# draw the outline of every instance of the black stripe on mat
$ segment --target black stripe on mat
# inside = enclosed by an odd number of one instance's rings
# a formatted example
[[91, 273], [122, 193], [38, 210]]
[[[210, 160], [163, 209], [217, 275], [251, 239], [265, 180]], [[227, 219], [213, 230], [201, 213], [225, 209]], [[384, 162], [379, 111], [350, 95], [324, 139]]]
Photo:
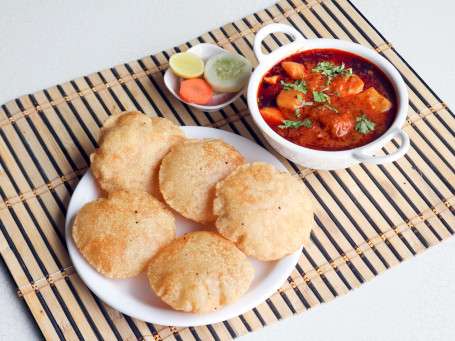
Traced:
[[347, 29], [338, 18], [338, 17], [333, 14], [333, 13], [324, 2], [319, 3], [326, 12], [349, 37], [353, 42], [358, 43], [358, 41]]
[[262, 325], [263, 327], [267, 325], [260, 313], [258, 312], [257, 308], [254, 308], [252, 309], [254, 313]]
[[[5, 143], [7, 147], [21, 171], [29, 185], [32, 190], [34, 187], [32, 182], [25, 170], [22, 164], [19, 160], [15, 151], [12, 147], [10, 143], [7, 139], [3, 131], [0, 129], [0, 135]], [[56, 233], [62, 244], [66, 249], [66, 243], [64, 237], [62, 233], [53, 219], [44, 203], [39, 195], [34, 195], [40, 204], [43, 210]], [[11, 173], [4, 162], [2, 158], [0, 158], [0, 162], [5, 172], [9, 178], [15, 189], [18, 194], [21, 193]], [[23, 202], [26, 203], [25, 199]]]
[[[332, 265], [334, 261], [333, 260], [323, 246], [313, 231], [312, 232], [310, 236], [312, 241], [316, 246], [324, 257], [328, 263]], [[332, 267], [341, 280], [348, 289], [348, 290], [352, 290], [351, 286], [344, 276], [340, 270], [338, 266], [334, 267]]]
[[338, 294], [326, 277], [324, 273], [319, 273], [319, 267], [316, 263], [312, 258], [308, 252], [307, 252], [305, 247], [303, 247], [302, 250], [302, 252], [307, 259], [311, 265], [319, 275], [327, 287], [334, 297], [338, 296]]
[[[64, 118], [62, 114], [56, 105], [52, 106], [52, 107], [54, 111], [70, 136], [74, 144], [79, 151], [80, 155], [83, 157], [87, 164], [91, 164], [90, 163], [89, 157], [76, 136], [68, 123]], [[48, 101], [51, 102], [53, 101], [52, 97], [49, 94], [47, 90], [43, 90], [44, 93]]]
[[239, 315], [239, 317], [242, 322], [246, 328], [248, 332], [252, 332], [252, 328], [251, 327], [246, 320], [243, 315]]
[[[70, 109], [77, 121], [80, 125], [84, 132], [87, 136], [92, 144], [95, 148], [98, 147], [97, 142], [94, 138], [84, 122], [75, 108], [71, 101], [67, 100], [66, 103]], [[64, 98], [68, 98], [68, 97], [61, 85], [57, 85], [57, 87], [60, 93]]]
[[134, 322], [130, 316], [123, 314], [122, 314], [127, 323], [134, 334], [137, 340], [142, 340], [143, 338], [143, 336]]
[[[429, 121], [425, 115], [423, 118], [422, 116], [422, 121], [438, 138], [444, 145], [452, 154], [453, 155], [455, 155], [455, 151], [454, 149], [446, 140], [440, 133]], [[409, 104], [411, 107], [415, 112], [417, 114], [419, 111], [413, 102], [410, 101]], [[451, 136], [455, 136], [455, 132], [448, 126], [444, 127], [449, 131], [450, 135]], [[416, 128], [416, 124], [412, 122], [411, 127]], [[438, 115], [434, 115], [432, 116], [440, 118], [440, 116]]]
[[[15, 256], [22, 270], [30, 283], [33, 284], [33, 278], [30, 273], [27, 267], [15, 245], [9, 234], [6, 229], [1, 219], [0, 220], [0, 229], [7, 242], [8, 246]], [[40, 303], [49, 319], [57, 334], [61, 340], [65, 340], [61, 330], [52, 313], [46, 303], [40, 292], [35, 290], [35, 293]]]
[[84, 303], [77, 292], [69, 277], [69, 276], [65, 278], [65, 279], [68, 286], [79, 305], [84, 315], [95, 334], [98, 339], [99, 340], [103, 340], [103, 338], [101, 334], [84, 304]]
[[[410, 163], [411, 167], [419, 173], [419, 175], [433, 191], [439, 198], [441, 201], [445, 201], [446, 199], [439, 191], [432, 182], [428, 179], [424, 173], [419, 171], [414, 161], [406, 154], [404, 156], [409, 163]], [[449, 226], [445, 224], [444, 224], [449, 232], [454, 235], [454, 233], [453, 229]], [[420, 194], [423, 199], [427, 202], [429, 207], [432, 208], [434, 207], [428, 202], [427, 201], [426, 197], [422, 194]], [[402, 171], [400, 166], [399, 168], [403, 174], [406, 178], [407, 179], [409, 178], [407, 174], [405, 174], [403, 170]], [[414, 186], [412, 187], [416, 186], [416, 191], [418, 188], [412, 181], [408, 180], [408, 181]], [[395, 145], [397, 147], [399, 146], [397, 142], [393, 141], [392, 141]], [[455, 214], [455, 210], [452, 208], [450, 211], [454, 214]], [[442, 222], [442, 216], [441, 218], [438, 212], [438, 218], [439, 216]]]
[[[322, 36], [314, 27], [302, 13], [302, 11], [299, 11], [299, 16], [304, 22], [313, 32], [318, 38], [322, 38]], [[277, 5], [277, 7], [282, 13], [283, 9], [280, 7], [282, 6]], [[293, 7], [295, 7], [294, 6], [291, 1], [288, 0], [287, 2]], [[298, 29], [299, 32], [302, 32], [300, 31], [302, 30]]]
[[[18, 126], [15, 123], [13, 126], [17, 135], [20, 139], [24, 147], [32, 160], [34, 165], [40, 174], [45, 184], [49, 184], [50, 181], [41, 165], [30, 146]], [[40, 144], [51, 162], [56, 171], [59, 176], [64, 176], [43, 141], [30, 118], [29, 119], [28, 115], [26, 120], [40, 143]], [[60, 198], [54, 189], [51, 189], [50, 191], [60, 209], [65, 216], [66, 214], [66, 208], [63, 204]], [[6, 107], [2, 107], [8, 115], [10, 114], [6, 109]], [[17, 99], [16, 103], [22, 107], [22, 105]], [[65, 187], [69, 186], [69, 184], [66, 184]], [[72, 188], [70, 192], [72, 194]]]
[[281, 315], [269, 297], [268, 299], [267, 297], [266, 302], [267, 304], [277, 319], [280, 320], [282, 319], [282, 317]]
[[[395, 226], [393, 223], [384, 211], [373, 197], [367, 190], [363, 184], [359, 180], [355, 174], [353, 173], [351, 169], [347, 168], [346, 170], [352, 178], [362, 191], [367, 197], [376, 209], [386, 221], [391, 229]], [[404, 236], [398, 231], [396, 234], [412, 254], [415, 255], [416, 253]], [[372, 179], [372, 175], [366, 168], [363, 164], [359, 164], [369, 176]], [[377, 187], [376, 183], [375, 184]]]
[[228, 331], [230, 335], [233, 339], [237, 337], [238, 336], [233, 329], [229, 322], [226, 320], [227, 321], [223, 321], [224, 326], [225, 326]]
[[110, 115], [112, 114], [105, 103], [104, 102], [98, 92], [95, 88], [90, 80], [86, 75], [84, 78], [84, 79], [87, 84], [94, 94], [98, 101], [100, 103], [107, 114]]
[[123, 339], [122, 338], [106, 309], [100, 299], [90, 291], [90, 292], [96, 303], [103, 315], [107, 322], [117, 339], [117, 340], [121, 341]]
[[49, 318], [51, 322], [51, 323], [60, 339], [61, 340], [66, 340], [64, 336], [60, 327], [53, 316], [51, 311], [48, 306], [44, 298], [40, 292], [39, 291], [35, 291], [35, 293], [43, 308]]
[[[79, 170], [72, 158], [69, 154], [67, 149], [64, 145], [47, 118], [43, 113], [42, 109], [38, 109], [39, 116], [43, 122], [57, 144], [62, 153], [64, 154], [66, 159], [73, 170], [74, 171]], [[52, 164], [59, 176], [64, 175], [60, 168], [56, 162], [53, 156], [48, 149], [41, 136], [38, 132], [32, 120], [29, 116], [26, 116], [26, 120], [34, 133], [39, 142]], [[38, 103], [33, 95], [27, 95], [34, 106], [38, 106]], [[72, 194], [72, 189], [69, 184], [65, 186]], [[21, 101], [17, 101], [16, 103], [22, 107]]]
[[[338, 229], [343, 235], [353, 249], [357, 249], [358, 245], [354, 241], [349, 234], [328, 207], [319, 195], [314, 189], [308, 181], [305, 182], [307, 186], [317, 201], [322, 207], [327, 214]], [[371, 272], [376, 276], [377, 272], [376, 270], [365, 255], [361, 252], [360, 256], [362, 260]], [[369, 239], [364, 239], [366, 243]]]
[[136, 77], [137, 78], [133, 77], [134, 73], [135, 74], [131, 67], [130, 68], [129, 64], [124, 64], [125, 67], [135, 81], [137, 85], [141, 91], [147, 99], [152, 106], [154, 110], [158, 117], [163, 117], [162, 113], [161, 113], [156, 105], [153, 100], [145, 89], [140, 80]]
[[[329, 240], [330, 242], [335, 248], [340, 256], [341, 257], [345, 256], [345, 254], [341, 247], [337, 244], [335, 240], [328, 230], [325, 227], [316, 215], [314, 215], [314, 217], [315, 221], [318, 226], [323, 232]], [[354, 265], [350, 259], [346, 260], [348, 261], [344, 260], [349, 268], [357, 279], [361, 284], [365, 282], [365, 280], [363, 277]]]
[[[420, 189], [413, 181], [409, 176], [402, 168], [399, 164], [398, 162], [394, 162], [395, 167], [396, 167], [405, 178], [408, 183], [412, 186], [419, 196], [426, 204], [430, 209], [434, 207], [424, 194], [422, 193]], [[436, 215], [442, 223], [445, 226], [449, 233], [454, 234], [454, 232], [451, 227], [450, 227], [442, 216], [438, 213]], [[442, 239], [436, 231], [433, 231], [433, 229], [430, 224], [429, 227], [438, 239], [440, 242]], [[394, 145], [397, 147], [399, 146], [397, 142], [393, 141]], [[420, 216], [421, 212], [419, 212]], [[425, 222], [427, 222], [426, 219]]]
[[308, 311], [311, 307], [307, 301], [304, 297], [300, 290], [291, 277], [287, 277], [289, 278], [287, 279], [290, 284], [293, 283], [295, 284], [291, 286], [296, 294], [297, 296]]
[[[398, 184], [387, 169], [382, 165], [377, 165], [395, 188], [402, 196], [405, 200], [411, 207], [417, 215], [421, 216], [421, 213], [414, 203]], [[413, 226], [411, 226], [411, 229], [424, 246], [427, 248], [430, 246], [429, 244], [418, 230]], [[426, 219], [425, 223], [429, 229], [439, 241], [443, 240]], [[407, 222], [411, 222], [410, 221], [407, 216], [405, 216], [403, 212], [399, 211], [400, 216]], [[395, 167], [399, 164], [395, 161], [393, 163]], [[383, 147], [383, 151], [388, 154], [384, 149]]]
[[125, 111], [125, 108], [116, 95], [111, 88], [111, 87], [104, 77], [101, 73], [102, 72], [98, 72], [97, 74], [100, 78], [102, 82], [105, 86], [109, 93], [116, 103], [121, 111]]
[[316, 297], [320, 303], [321, 303], [325, 302], [321, 295], [320, 295], [318, 291], [313, 284], [301, 267], [297, 262], [296, 267], [296, 269], [302, 277], [307, 285]]
[[126, 93], [133, 104], [136, 108], [138, 110], [143, 113], [144, 113], [144, 110], [136, 100], [126, 85], [125, 82], [122, 81], [121, 78], [115, 68], [110, 68], [111, 73], [112, 73], [123, 89]]
[[[352, 202], [356, 203], [358, 201], [357, 200], [349, 189], [340, 178], [336, 172], [332, 171], [331, 173], [332, 175], [345, 192], [348, 195]], [[382, 232], [375, 222], [374, 221], [367, 213], [364, 209], [362, 205], [357, 205], [357, 207], [362, 214], [373, 228], [378, 235], [382, 235]], [[403, 259], [392, 244], [388, 238], [387, 237], [384, 241], [384, 242], [397, 259], [400, 263]], [[390, 266], [386, 266], [387, 268]]]
[[147, 326], [151, 332], [155, 340], [157, 340], [161, 339], [161, 337], [153, 324], [148, 322], [145, 322]]
[[[310, 11], [316, 18], [324, 27], [329, 33], [333, 38], [338, 39], [340, 39], [328, 25], [324, 20], [322, 20], [318, 13], [315, 11], [313, 6], [310, 7]], [[305, 1], [305, 2], [308, 6], [308, 1], [306, 0]], [[292, 3], [290, 2], [292, 1], [288, 0], [288, 3]]]
[[78, 93], [81, 100], [86, 108], [89, 112], [91, 116], [99, 128], [100, 127], [102, 126], [102, 123], [89, 104], [85, 97], [86, 96], [81, 95], [81, 93], [79, 88], [75, 82], [76, 81], [69, 81], [76, 92], [77, 93]]
[[218, 341], [222, 341], [221, 340], [215, 330], [212, 325], [206, 325], [207, 328], [211, 334], [214, 339], [214, 340]]
[[191, 333], [195, 339], [197, 341], [202, 341], [198, 334], [197, 333], [194, 327], [189, 327], [189, 329]]
[[279, 293], [282, 298], [285, 302], [288, 307], [293, 314], [296, 314], [296, 311], [292, 305], [288, 297], [284, 291], [282, 289]]
[[[24, 199], [21, 202], [26, 210], [33, 223], [51, 255], [54, 260], [59, 268], [63, 267], [62, 266], [52, 247], [42, 229], [35, 217], [28, 204]], [[5, 172], [9, 178], [12, 185], [18, 194], [20, 192], [16, 182], [12, 176], [9, 170], [4, 162], [2, 158], [0, 158], [0, 164]], [[57, 226], [53, 226], [54, 230], [56, 233], [65, 249], [67, 250], [65, 241], [60, 231]], [[50, 213], [48, 213], [48, 211], [46, 215]]]
[[[43, 332], [39, 326], [37, 321], [34, 317], [32, 312], [24, 297], [21, 297], [20, 301], [24, 304], [24, 306], [28, 312], [31, 319], [32, 321], [36, 323], [34, 324], [35, 328], [34, 329], [40, 332], [40, 336], [41, 334], [43, 341], [45, 338]], [[8, 271], [3, 272], [8, 274], [9, 283], [8, 284], [12, 287], [17, 287], [17, 285], [10, 270], [9, 269], [2, 255], [0, 253], [0, 268], [4, 269], [8, 269]]]
[[[364, 240], [367, 244], [369, 240], [368, 237], [349, 212], [340, 201], [333, 191], [326, 183], [317, 170], [314, 174], [315, 176], [329, 194], [344, 214], [348, 219]], [[374, 245], [370, 247], [376, 255], [386, 268], [389, 268], [389, 265]], [[376, 277], [377, 272], [373, 272]], [[334, 173], [332, 170], [331, 174]]]
[[[9, 211], [26, 243], [41, 271], [46, 278], [49, 278], [49, 273], [46, 268], [44, 264], [38, 254], [35, 248], [27, 234], [22, 224], [13, 207], [9, 207]], [[58, 290], [54, 285], [50, 285], [51, 288], [61, 307], [73, 328], [75, 332], [80, 339], [83, 339], [82, 335], [79, 329], [61, 296]], [[0, 195], [5, 201], [5, 194], [0, 186]]]

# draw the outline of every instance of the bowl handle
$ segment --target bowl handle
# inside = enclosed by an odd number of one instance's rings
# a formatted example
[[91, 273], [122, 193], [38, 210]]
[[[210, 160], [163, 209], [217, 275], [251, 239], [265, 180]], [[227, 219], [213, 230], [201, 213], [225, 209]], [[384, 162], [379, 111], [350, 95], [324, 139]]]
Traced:
[[379, 164], [391, 162], [395, 161], [399, 158], [406, 154], [408, 150], [410, 145], [410, 141], [409, 137], [407, 133], [401, 129], [395, 128], [390, 131], [385, 138], [387, 142], [398, 136], [401, 141], [401, 146], [394, 152], [390, 154], [382, 156], [374, 156], [370, 154], [364, 149], [357, 151], [353, 152], [353, 157], [357, 160], [364, 163], [371, 164]]
[[263, 54], [261, 50], [261, 44], [263, 40], [267, 35], [278, 32], [284, 33], [290, 35], [294, 40], [294, 42], [298, 42], [306, 40], [301, 33], [292, 27], [284, 24], [279, 23], [270, 24], [265, 26], [257, 32], [254, 40], [253, 49], [256, 57], [259, 63], [261, 63], [267, 55]]

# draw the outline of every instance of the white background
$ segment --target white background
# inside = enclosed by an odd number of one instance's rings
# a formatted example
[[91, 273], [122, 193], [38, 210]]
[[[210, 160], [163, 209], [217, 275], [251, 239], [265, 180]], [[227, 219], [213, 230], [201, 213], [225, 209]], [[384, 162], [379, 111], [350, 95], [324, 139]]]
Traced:
[[[264, 0], [219, 0], [119, 1], [28, 1], [0, 0], [0, 103], [82, 76], [168, 49], [192, 39], [208, 31], [272, 5], [276, 1]], [[455, 239], [453, 238], [396, 267], [354, 291], [331, 302], [243, 337], [240, 340], [401, 340], [455, 340], [455, 293], [452, 286], [455, 281]], [[455, 2], [446, 0], [352, 0], [357, 7], [450, 107], [455, 108], [454, 84], [455, 38]], [[42, 336], [24, 306], [17, 297], [14, 284], [4, 264], [0, 261], [0, 340], [32, 340]]]

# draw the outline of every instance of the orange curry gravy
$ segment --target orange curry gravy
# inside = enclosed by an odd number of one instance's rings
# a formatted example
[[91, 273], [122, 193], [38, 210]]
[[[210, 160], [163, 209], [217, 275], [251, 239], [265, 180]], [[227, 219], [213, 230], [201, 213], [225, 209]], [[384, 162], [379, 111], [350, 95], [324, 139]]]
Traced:
[[[258, 91], [258, 104], [260, 112], [269, 126], [282, 137], [296, 144], [313, 149], [331, 151], [352, 149], [367, 144], [381, 135], [389, 128], [395, 117], [397, 105], [396, 94], [390, 81], [379, 68], [362, 57], [346, 52], [334, 49], [315, 49], [295, 54], [283, 60], [270, 69], [261, 81]], [[329, 62], [331, 66], [345, 65], [346, 74], [351, 72], [356, 76], [348, 76], [342, 73], [332, 77], [328, 85], [328, 77], [320, 71], [313, 72], [320, 62]], [[284, 127], [285, 121], [305, 121], [307, 125], [295, 127], [294, 122], [288, 127]], [[366, 129], [361, 126], [362, 117], [375, 124]], [[281, 83], [303, 85], [306, 94], [301, 91], [302, 87], [287, 87]], [[313, 91], [327, 95], [315, 95]]]

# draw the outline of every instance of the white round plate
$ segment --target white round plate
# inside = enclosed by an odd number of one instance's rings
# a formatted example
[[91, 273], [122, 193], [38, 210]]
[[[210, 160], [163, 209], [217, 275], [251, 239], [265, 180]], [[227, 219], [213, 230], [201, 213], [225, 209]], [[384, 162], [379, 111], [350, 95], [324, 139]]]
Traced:
[[[65, 230], [66, 240], [70, 257], [78, 274], [92, 292], [108, 304], [121, 312], [138, 319], [155, 324], [175, 326], [195, 326], [215, 323], [235, 317], [257, 306], [273, 294], [287, 278], [294, 268], [299, 258], [301, 250], [274, 262], [263, 262], [249, 257], [254, 267], [255, 277], [249, 289], [244, 296], [235, 302], [216, 311], [202, 315], [173, 310], [154, 294], [150, 287], [145, 272], [138, 276], [126, 279], [110, 279], [98, 273], [84, 258], [74, 244], [71, 231], [73, 221], [78, 211], [85, 203], [98, 199], [101, 193], [90, 170], [81, 179], [74, 192], [68, 207]], [[183, 126], [182, 128], [188, 138], [222, 138], [228, 143], [238, 149], [248, 162], [263, 161], [272, 164], [278, 169], [286, 171], [286, 169], [279, 160], [266, 150], [248, 139], [225, 131], [213, 128], [192, 126]], [[176, 218], [177, 236], [196, 230], [216, 230], [186, 219], [173, 211]]]

